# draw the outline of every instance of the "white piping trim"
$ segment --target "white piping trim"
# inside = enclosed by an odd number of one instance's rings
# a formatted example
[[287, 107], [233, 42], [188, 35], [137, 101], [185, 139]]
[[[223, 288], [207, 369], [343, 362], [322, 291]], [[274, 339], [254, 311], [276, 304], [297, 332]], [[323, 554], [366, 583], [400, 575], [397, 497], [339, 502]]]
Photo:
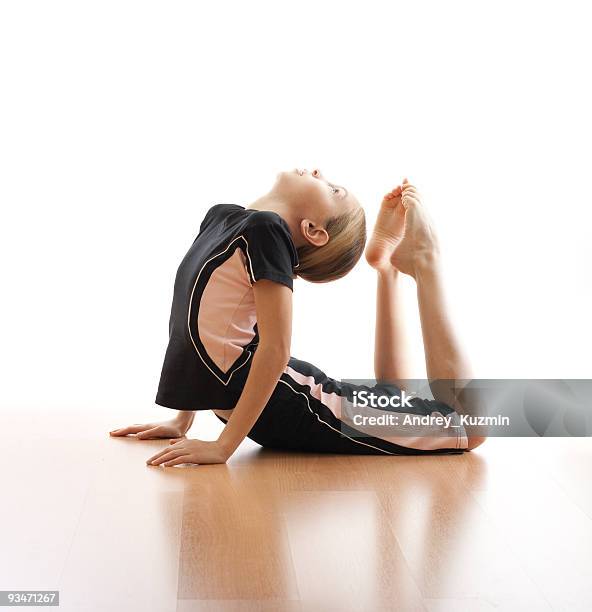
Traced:
[[302, 392], [295, 390], [290, 384], [280, 378], [278, 381], [284, 384], [290, 388], [294, 393], [302, 395], [306, 400], [309, 411], [316, 417], [318, 421], [328, 427], [332, 430], [349, 439], [354, 442], [380, 451], [391, 456], [396, 454], [385, 450], [366, 443], [360, 441], [350, 437], [333, 427], [329, 424], [322, 420], [317, 413], [312, 410], [309, 400], [306, 394]]
[[247, 259], [248, 259], [251, 276], [254, 282], [256, 281], [254, 273], [252, 266], [252, 262], [248, 250], [249, 252], [249, 248], [248, 241], [242, 235], [238, 237], [242, 238], [245, 242], [246, 244], [246, 249]]
[[246, 351], [248, 355], [247, 359], [230, 373], [227, 381], [225, 381], [218, 376], [217, 373], [212, 370], [200, 353], [192, 334], [191, 329], [190, 322], [192, 302], [195, 289], [201, 274], [207, 264], [216, 258], [225, 253], [229, 250], [233, 243], [240, 239], [244, 241], [246, 245], [246, 254], [252, 278], [255, 280], [252, 266], [252, 262], [248, 251], [249, 247], [248, 242], [244, 236], [240, 235], [233, 239], [224, 250], [211, 257], [204, 263], [197, 276], [193, 286], [189, 302], [187, 320], [187, 328], [193, 345], [198, 355], [204, 364], [213, 375], [223, 384], [227, 386], [231, 379], [233, 374], [245, 365], [249, 360], [252, 354], [250, 351]]

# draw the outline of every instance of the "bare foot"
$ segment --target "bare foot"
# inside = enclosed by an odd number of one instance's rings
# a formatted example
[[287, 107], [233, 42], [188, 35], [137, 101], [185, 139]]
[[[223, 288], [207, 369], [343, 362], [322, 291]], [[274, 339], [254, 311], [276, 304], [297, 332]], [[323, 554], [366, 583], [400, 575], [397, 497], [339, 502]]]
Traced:
[[402, 238], [403, 233], [405, 212], [401, 200], [402, 188], [400, 184], [384, 196], [372, 235], [365, 250], [365, 256], [367, 261], [371, 266], [380, 271], [391, 268], [390, 257]]
[[180, 414], [175, 418], [171, 420], [160, 422], [144, 424], [137, 424], [111, 431], [109, 436], [116, 437], [120, 437], [135, 433], [135, 437], [142, 439], [177, 438], [184, 437], [187, 432], [190, 428], [193, 421], [194, 413], [189, 411], [187, 415]]
[[391, 265], [400, 271], [415, 278], [419, 269], [425, 264], [429, 264], [434, 261], [438, 253], [438, 244], [436, 234], [430, 219], [422, 203], [421, 198], [416, 188], [405, 180], [402, 187], [401, 202], [404, 212], [404, 227], [401, 239], [392, 252], [390, 259]]

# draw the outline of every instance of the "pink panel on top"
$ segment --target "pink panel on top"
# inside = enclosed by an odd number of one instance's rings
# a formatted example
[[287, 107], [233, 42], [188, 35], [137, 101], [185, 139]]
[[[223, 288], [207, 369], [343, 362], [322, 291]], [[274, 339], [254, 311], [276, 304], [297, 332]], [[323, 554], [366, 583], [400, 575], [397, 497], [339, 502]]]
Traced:
[[[461, 424], [457, 413], [452, 413], [453, 423], [458, 426], [454, 430], [456, 435], [452, 436], [447, 435], [447, 430], [437, 427], [416, 427], [418, 435], [390, 436], [376, 436], [376, 428], [368, 434], [399, 446], [421, 450], [434, 450], [442, 448], [454, 448], [465, 449], [469, 445], [465, 429]], [[288, 366], [283, 371], [300, 385], [309, 386], [311, 396], [321, 401], [340, 421], [342, 416], [342, 397], [335, 393], [327, 393], [322, 389], [322, 385], [315, 382], [314, 377], [305, 375]], [[380, 415], [386, 412], [376, 409], [372, 414]], [[410, 426], [404, 426], [408, 435], [411, 431]], [[355, 429], [364, 432], [365, 428], [356, 426]], [[365, 444], [364, 439], [360, 437], [359, 442]], [[405, 413], [400, 413], [402, 419]]]
[[201, 297], [198, 314], [198, 324], [199, 336], [208, 355], [221, 371], [226, 372], [242, 352], [242, 347], [248, 344], [255, 336], [253, 328], [256, 322], [256, 315], [253, 291], [246, 271], [244, 253], [237, 248], [233, 255], [214, 271], [208, 281]]

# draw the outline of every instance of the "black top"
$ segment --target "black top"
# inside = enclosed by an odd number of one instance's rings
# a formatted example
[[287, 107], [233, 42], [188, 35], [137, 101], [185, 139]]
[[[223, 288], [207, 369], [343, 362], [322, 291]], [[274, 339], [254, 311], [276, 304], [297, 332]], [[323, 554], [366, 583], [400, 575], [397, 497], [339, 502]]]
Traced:
[[198, 235], [179, 266], [175, 281], [169, 328], [169, 342], [165, 357], [156, 399], [157, 404], [181, 410], [232, 409], [240, 396], [258, 340], [253, 284], [262, 279], [268, 279], [293, 289], [294, 268], [298, 267], [298, 258], [288, 225], [277, 213], [248, 209], [236, 204], [218, 204], [211, 207], [202, 221]]

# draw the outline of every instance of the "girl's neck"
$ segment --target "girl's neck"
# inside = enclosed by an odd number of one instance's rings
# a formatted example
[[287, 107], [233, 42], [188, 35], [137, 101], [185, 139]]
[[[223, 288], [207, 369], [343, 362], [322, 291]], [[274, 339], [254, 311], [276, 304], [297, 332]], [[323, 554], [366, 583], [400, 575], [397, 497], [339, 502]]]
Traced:
[[281, 215], [281, 217], [286, 210], [286, 204], [274, 194], [269, 193], [260, 197], [246, 207], [246, 208], [251, 209], [265, 211], [271, 211]]
[[289, 227], [293, 239], [296, 247], [298, 247], [305, 243], [300, 236], [299, 227], [299, 219], [295, 217], [293, 209], [288, 203], [271, 192], [260, 197], [246, 207], [248, 209], [254, 210], [275, 212], [282, 217]]

